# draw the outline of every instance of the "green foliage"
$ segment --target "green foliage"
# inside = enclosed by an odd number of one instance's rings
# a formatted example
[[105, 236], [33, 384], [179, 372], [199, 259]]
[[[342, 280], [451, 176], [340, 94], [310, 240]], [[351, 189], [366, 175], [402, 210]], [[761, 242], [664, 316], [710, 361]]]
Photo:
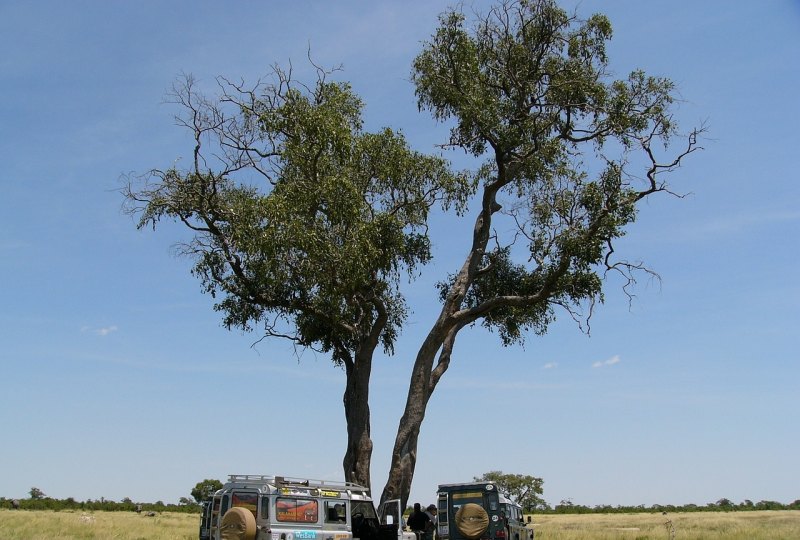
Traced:
[[[202, 481], [197, 483], [195, 487], [191, 490], [191, 496], [193, 497], [197, 504], [199, 504], [206, 500], [210, 499], [215, 492], [223, 487], [222, 482], [216, 479], [205, 479]], [[187, 504], [191, 501], [182, 502], [184, 498], [181, 498], [181, 504]]]
[[[657, 176], [672, 167], [658, 163], [651, 148], [655, 140], [667, 144], [676, 131], [669, 108], [673, 101], [673, 82], [634, 71], [626, 79], [614, 80], [608, 75], [606, 45], [612, 34], [611, 24], [603, 14], [581, 20], [564, 12], [553, 0], [518, 0], [500, 3], [471, 22], [457, 9], [440, 16], [440, 26], [414, 62], [412, 73], [420, 108], [429, 110], [437, 120], [454, 120], [449, 143], [486, 160], [474, 176], [483, 183], [483, 215], [476, 225], [486, 228], [482, 242], [473, 246], [474, 261], [470, 277], [455, 274], [439, 286], [442, 298], [460, 298], [473, 320], [499, 332], [504, 345], [522, 341], [529, 330], [542, 335], [555, 317], [554, 307], [564, 308], [577, 320], [582, 304], [603, 301], [602, 285], [606, 270], [620, 271], [632, 282], [631, 271], [641, 269], [641, 265], [611, 260], [614, 242], [636, 218], [636, 202], [667, 187]], [[632, 150], [643, 151], [647, 180], [637, 187], [627, 171]], [[493, 249], [488, 244], [490, 219], [501, 210], [507, 217], [511, 236], [504, 238], [497, 229], [492, 230]], [[695, 149], [695, 133], [677, 161]]]
[[[201, 508], [198, 504], [165, 504], [160, 501], [153, 503], [142, 503], [136, 504], [126, 497], [121, 503], [101, 498], [97, 500], [76, 501], [72, 496], [65, 499], [57, 499], [49, 497], [45, 497], [37, 499], [19, 499], [19, 506], [20, 510], [40, 510], [63, 511], [73, 510], [90, 511], [111, 511], [134, 512], [140, 505], [142, 512], [164, 512], [199, 513]], [[0, 508], [13, 508], [11, 500], [0, 496]]]
[[190, 76], [175, 86], [174, 99], [183, 111], [178, 120], [195, 137], [194, 157], [185, 169], [155, 170], [129, 183], [124, 195], [140, 227], [155, 226], [163, 220], [182, 222], [192, 233], [181, 252], [194, 258], [194, 271], [229, 329], [256, 330], [329, 354], [348, 374], [344, 403], [348, 435], [345, 478], [369, 485], [368, 373], [377, 346], [391, 353], [409, 312], [400, 285], [433, 258], [427, 229], [430, 210], [438, 205], [446, 211], [465, 212], [469, 202], [478, 203], [471, 247], [461, 268], [440, 286], [443, 308], [417, 355], [385, 493], [407, 500], [413, 475], [417, 437], [429, 397], [449, 363], [458, 331], [476, 322], [499, 332], [503, 344], [521, 342], [529, 332], [545, 333], [560, 307], [581, 324], [603, 298], [603, 284], [609, 271], [620, 272], [629, 285], [643, 265], [616, 259], [614, 244], [635, 220], [638, 202], [669, 189], [662, 177], [698, 148], [696, 129], [683, 150], [663, 162], [658, 156], [678, 132], [671, 114], [673, 83], [638, 70], [619, 80], [611, 78], [605, 47], [613, 32], [608, 18], [598, 14], [583, 20], [560, 9], [554, 0], [505, 0], [470, 21], [456, 8], [442, 15], [439, 27], [414, 61], [412, 75], [420, 108], [453, 125], [447, 146], [461, 149], [484, 161], [471, 175], [453, 173], [445, 159], [413, 151], [401, 133], [388, 128], [372, 133], [363, 130], [362, 102], [347, 83], [329, 81], [330, 73], [318, 70], [315, 83], [301, 84], [277, 67], [267, 82], [251, 88], [219, 79], [220, 95], [212, 99], [198, 92]]
[[[327, 81], [322, 71], [316, 84], [308, 86], [294, 82], [281, 69], [274, 70], [274, 83], [246, 92], [230, 84], [221, 83], [225, 91], [215, 102], [197, 94], [190, 78], [176, 90], [176, 98], [185, 110], [184, 124], [195, 132], [197, 143], [193, 170], [153, 170], [142, 185], [129, 187], [127, 194], [132, 212], [138, 214], [140, 228], [168, 218], [184, 222], [196, 236], [183, 250], [197, 260], [194, 269], [206, 292], [221, 297], [215, 308], [224, 314], [224, 325], [249, 330], [262, 325], [266, 335], [291, 338], [300, 345], [332, 353], [334, 361], [345, 364], [365, 340], [377, 335], [386, 350], [390, 351], [408, 311], [398, 286], [401, 275], [414, 276], [417, 267], [428, 262], [431, 256], [425, 221], [434, 204], [460, 206], [471, 188], [465, 178], [450, 173], [446, 161], [411, 150], [402, 134], [387, 128], [373, 134], [362, 130], [362, 102], [345, 83]], [[213, 169], [207, 165], [213, 153], [217, 158]]]
[[42, 490], [36, 487], [32, 487], [29, 492], [30, 496], [31, 499], [36, 500], [45, 498], [46, 496]]
[[540, 497], [543, 493], [543, 479], [529, 475], [511, 474], [505, 474], [501, 471], [491, 471], [483, 474], [481, 477], [475, 477], [474, 481], [486, 481], [495, 483], [500, 493], [511, 499], [521, 505], [524, 511], [529, 512], [542, 508], [545, 504], [544, 500]]

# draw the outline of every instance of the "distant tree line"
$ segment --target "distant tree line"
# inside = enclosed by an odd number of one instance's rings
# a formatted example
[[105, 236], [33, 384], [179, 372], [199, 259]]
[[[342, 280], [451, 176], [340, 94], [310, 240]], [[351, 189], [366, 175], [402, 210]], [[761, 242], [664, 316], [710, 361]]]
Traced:
[[151, 502], [135, 502], [127, 497], [118, 502], [101, 497], [97, 500], [76, 501], [72, 496], [65, 499], [58, 499], [46, 496], [41, 489], [34, 487], [29, 491], [30, 497], [23, 499], [0, 497], [0, 508], [13, 508], [23, 510], [47, 510], [60, 511], [64, 510], [101, 511], [124, 511], [148, 513], [153, 512], [169, 512], [198, 513], [202, 510], [200, 505], [186, 497], [181, 498], [179, 504], [166, 504], [162, 501]]
[[[488, 480], [494, 481], [505, 495], [515, 495], [517, 499], [524, 501], [523, 510], [526, 514], [583, 514], [642, 513], [721, 512], [767, 510], [800, 510], [800, 498], [787, 504], [776, 501], [764, 500], [756, 502], [745, 500], [737, 504], [726, 497], [704, 505], [691, 504], [679, 505], [646, 505], [626, 506], [596, 505], [592, 507], [573, 503], [570, 499], [561, 500], [559, 504], [552, 506], [538, 496], [542, 494], [542, 479], [530, 476], [504, 474], [499, 471], [492, 471], [474, 479], [475, 481]], [[187, 497], [181, 497], [178, 504], [165, 504], [162, 500], [153, 503], [135, 502], [126, 497], [119, 502], [102, 498], [95, 500], [77, 501], [73, 498], [57, 499], [46, 496], [41, 489], [34, 487], [29, 491], [30, 498], [22, 499], [0, 497], [0, 508], [6, 509], [11, 508], [23, 510], [41, 510], [124, 511], [148, 513], [161, 512], [201, 513], [201, 501], [206, 499], [222, 485], [220, 481], [207, 479], [198, 483], [192, 491], [193, 500]], [[524, 492], [527, 496], [519, 497]]]
[[561, 500], [559, 504], [551, 506], [542, 498], [544, 479], [535, 476], [520, 474], [507, 474], [498, 470], [485, 473], [479, 477], [474, 477], [473, 481], [492, 481], [502, 494], [519, 503], [525, 513], [555, 514], [624, 513], [671, 513], [709, 511], [718, 512], [765, 510], [800, 510], [800, 498], [787, 505], [776, 501], [763, 500], [756, 503], [750, 500], [745, 500], [738, 505], [726, 497], [705, 505], [688, 504], [684, 505], [620, 506], [598, 505], [592, 507], [576, 504], [569, 499]]
[[757, 502], [746, 500], [737, 504], [726, 498], [704, 505], [691, 504], [679, 505], [665, 505], [655, 504], [651, 506], [640, 505], [632, 506], [625, 506], [597, 505], [592, 507], [576, 504], [569, 500], [563, 500], [553, 507], [545, 503], [534, 509], [526, 508], [525, 511], [543, 514], [587, 514], [596, 513], [600, 514], [617, 513], [671, 513], [694, 512], [721, 512], [767, 510], [800, 510], [800, 498], [788, 504], [775, 501], [765, 500]]

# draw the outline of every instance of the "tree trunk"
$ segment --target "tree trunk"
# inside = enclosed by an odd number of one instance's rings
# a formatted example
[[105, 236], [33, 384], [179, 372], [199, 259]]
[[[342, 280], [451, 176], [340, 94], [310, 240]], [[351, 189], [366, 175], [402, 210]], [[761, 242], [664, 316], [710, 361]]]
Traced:
[[357, 354], [353, 363], [346, 363], [347, 381], [343, 399], [347, 429], [347, 447], [343, 461], [343, 468], [346, 481], [355, 483], [369, 488], [371, 484], [370, 475], [371, 458], [373, 447], [370, 431], [369, 386], [372, 359], [371, 354]]
[[[448, 368], [456, 336], [459, 330], [472, 321], [456, 317], [464, 298], [476, 276], [489, 239], [493, 214], [501, 208], [496, 202], [496, 192], [503, 184], [500, 180], [484, 187], [482, 198], [482, 209], [475, 221], [472, 246], [458, 274], [436, 321], [417, 354], [412, 373], [405, 410], [400, 422], [392, 455], [388, 479], [381, 496], [381, 502], [399, 498], [404, 508], [407, 504], [415, 469], [418, 438], [429, 400], [440, 378]], [[505, 180], [504, 167], [500, 163], [498, 178]], [[434, 370], [434, 362], [438, 353], [440, 358]]]
[[435, 335], [430, 335], [418, 353], [414, 366], [405, 410], [400, 422], [392, 454], [389, 475], [380, 500], [381, 503], [393, 499], [401, 499], [401, 509], [407, 505], [416, 464], [416, 455], [418, 439], [421, 426], [432, 389], [429, 384], [431, 371], [434, 358], [441, 342]]
[[[447, 369], [457, 332], [463, 325], [447, 326], [440, 324], [445, 318], [444, 311], [440, 317], [440, 321], [431, 331], [419, 351], [414, 366], [405, 410], [399, 425], [391, 461], [389, 475], [380, 499], [381, 503], [393, 499], [400, 499], [403, 509], [407, 506], [416, 463], [416, 455], [419, 435], [424, 418], [428, 402], [440, 378]], [[432, 365], [438, 351], [439, 359], [435, 369]]]

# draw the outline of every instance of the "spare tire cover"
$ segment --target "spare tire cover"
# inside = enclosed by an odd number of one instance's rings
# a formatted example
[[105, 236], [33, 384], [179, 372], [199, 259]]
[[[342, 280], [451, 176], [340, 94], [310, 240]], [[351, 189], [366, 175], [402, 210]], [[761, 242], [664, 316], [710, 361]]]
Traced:
[[455, 523], [457, 528], [463, 536], [470, 540], [477, 540], [486, 530], [489, 524], [489, 517], [485, 509], [479, 505], [474, 503], [466, 503], [460, 507], [455, 516]]
[[220, 529], [222, 540], [254, 540], [256, 533], [256, 522], [252, 512], [244, 508], [238, 507], [233, 507], [223, 517]]

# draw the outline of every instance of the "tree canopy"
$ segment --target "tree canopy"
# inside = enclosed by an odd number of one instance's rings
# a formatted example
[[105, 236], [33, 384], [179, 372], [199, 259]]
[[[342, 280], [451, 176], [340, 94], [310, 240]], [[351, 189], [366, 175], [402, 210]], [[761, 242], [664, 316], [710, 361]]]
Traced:
[[418, 435], [428, 402], [438, 382], [449, 367], [459, 331], [477, 322], [498, 332], [504, 345], [521, 342], [529, 332], [543, 334], [560, 310], [577, 321], [588, 320], [596, 303], [603, 301], [603, 283], [609, 272], [620, 272], [630, 285], [643, 265], [616, 258], [615, 242], [635, 220], [638, 203], [656, 194], [670, 192], [663, 176], [697, 149], [698, 130], [691, 131], [681, 149], [669, 155], [669, 144], [679, 133], [672, 113], [674, 85], [670, 80], [635, 71], [624, 79], [611, 78], [605, 46], [613, 32], [606, 16], [594, 15], [584, 20], [569, 14], [551, 0], [505, 0], [470, 20], [457, 8], [441, 14], [439, 27], [414, 61], [412, 76], [420, 108], [429, 111], [435, 119], [454, 123], [446, 147], [461, 149], [483, 161], [472, 176], [479, 185], [471, 210], [476, 219], [468, 234], [472, 241], [463, 261], [440, 287], [442, 309], [419, 349], [412, 372], [406, 405], [394, 446], [389, 478], [382, 498], [406, 497], [414, 473]]
[[635, 220], [640, 202], [670, 190], [664, 177], [696, 149], [700, 129], [689, 132], [676, 152], [669, 146], [680, 133], [673, 118], [674, 83], [638, 70], [619, 80], [612, 77], [605, 48], [613, 29], [603, 14], [582, 19], [561, 9], [554, 0], [501, 0], [487, 12], [468, 18], [458, 7], [441, 14], [438, 28], [413, 62], [411, 77], [420, 109], [453, 126], [443, 149], [461, 149], [482, 162], [473, 172], [457, 174], [443, 157], [413, 151], [400, 131], [388, 128], [374, 132], [363, 131], [362, 102], [347, 83], [328, 80], [333, 73], [317, 67], [317, 80], [308, 85], [294, 80], [290, 72], [276, 66], [266, 82], [249, 87], [220, 78], [216, 97], [207, 98], [187, 75], [171, 93], [180, 110], [179, 121], [194, 137], [193, 160], [187, 168], [155, 169], [129, 182], [124, 195], [141, 228], [168, 219], [183, 223], [194, 234], [182, 251], [195, 259], [194, 273], [213, 297], [225, 325], [293, 341], [299, 347], [320, 350], [345, 370], [344, 410], [347, 423], [347, 448], [343, 462], [345, 479], [370, 486], [369, 384], [373, 355], [379, 346], [391, 354], [409, 310], [401, 286], [401, 276], [412, 280], [433, 255], [426, 221], [433, 206], [475, 217], [472, 228], [451, 232], [472, 239], [462, 262], [439, 285], [441, 309], [421, 343], [411, 369], [406, 405], [398, 429], [382, 499], [399, 498], [406, 505], [416, 464], [418, 438], [429, 398], [452, 361], [458, 332], [476, 323], [497, 331], [504, 346], [523, 341], [529, 333], [544, 334], [559, 312], [583, 324], [603, 297], [603, 283], [610, 272], [619, 272], [630, 285], [644, 265], [616, 257], [615, 243]]
[[[198, 504], [206, 500], [210, 499], [215, 492], [223, 487], [222, 482], [216, 479], [205, 479], [202, 481], [197, 483], [191, 491], [191, 495]], [[184, 501], [181, 497], [181, 504], [188, 504], [188, 501]]]
[[500, 471], [489, 471], [481, 476], [473, 478], [476, 481], [486, 481], [495, 483], [498, 489], [502, 494], [516, 502], [522, 506], [523, 510], [529, 512], [547, 505], [542, 497], [543, 493], [543, 479], [529, 475], [515, 474], [507, 474]]
[[402, 134], [388, 128], [373, 133], [362, 130], [362, 102], [347, 83], [328, 81], [329, 73], [317, 67], [317, 80], [309, 85], [293, 80], [291, 73], [276, 66], [269, 81], [249, 88], [218, 78], [218, 95], [210, 99], [197, 90], [192, 76], [183, 77], [173, 88], [172, 98], [180, 107], [179, 123], [192, 132], [195, 142], [192, 165], [187, 169], [155, 169], [129, 183], [126, 190], [129, 211], [138, 216], [139, 227], [154, 226], [163, 219], [177, 220], [193, 231], [193, 238], [181, 250], [195, 259], [194, 271], [206, 292], [219, 299], [214, 308], [222, 313], [224, 325], [293, 341], [297, 346], [327, 353], [348, 374], [344, 400], [349, 445], [344, 459], [345, 479], [369, 486], [371, 447], [368, 396], [372, 357], [378, 345], [391, 352], [408, 310], [399, 287], [401, 275], [413, 279], [417, 268], [431, 260], [430, 244], [426, 232], [428, 211], [435, 205], [460, 208], [470, 189], [465, 178], [450, 171], [446, 160], [411, 150]]

